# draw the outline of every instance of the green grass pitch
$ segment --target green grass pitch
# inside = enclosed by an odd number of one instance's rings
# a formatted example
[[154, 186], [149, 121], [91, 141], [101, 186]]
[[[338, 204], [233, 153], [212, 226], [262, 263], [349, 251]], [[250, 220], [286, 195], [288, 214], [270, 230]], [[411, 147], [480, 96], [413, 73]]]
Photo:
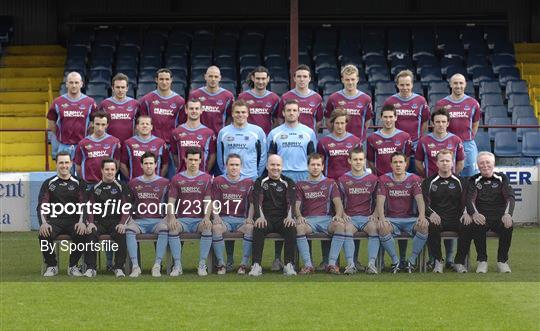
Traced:
[[[323, 329], [457, 329], [540, 330], [540, 227], [515, 229], [510, 260], [513, 274], [498, 274], [495, 269], [496, 253], [496, 240], [488, 240], [490, 269], [486, 275], [445, 273], [441, 275], [420, 274], [332, 276], [321, 273], [309, 276], [288, 278], [268, 270], [273, 254], [273, 246], [270, 242], [265, 248], [265, 274], [257, 279], [231, 274], [198, 278], [195, 269], [198, 251], [198, 243], [186, 243], [183, 252], [184, 276], [173, 279], [166, 276], [154, 280], [149, 274], [152, 262], [152, 244], [143, 245], [143, 276], [138, 279], [115, 279], [112, 275], [101, 272], [96, 279], [73, 279], [66, 275], [67, 254], [62, 254], [61, 274], [51, 279], [45, 279], [39, 275], [41, 260], [36, 233], [0, 233], [0, 330], [26, 329], [163, 329], [244, 330], [267, 329], [274, 330]], [[361, 250], [362, 263], [365, 263], [366, 243], [364, 239]], [[316, 263], [320, 260], [320, 246], [314, 244]], [[236, 247], [236, 262], [240, 259], [241, 245], [239, 241]]]

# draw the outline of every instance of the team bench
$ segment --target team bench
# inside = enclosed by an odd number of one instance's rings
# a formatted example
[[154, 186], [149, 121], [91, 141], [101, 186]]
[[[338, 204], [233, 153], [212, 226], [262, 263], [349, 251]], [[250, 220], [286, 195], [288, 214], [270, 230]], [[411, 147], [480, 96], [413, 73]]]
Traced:
[[[428, 251], [426, 245], [418, 259], [419, 272], [427, 272]], [[309, 241], [330, 241], [332, 237], [322, 233], [317, 233], [306, 236]], [[153, 242], [157, 241], [157, 234], [138, 234], [136, 238], [138, 242]], [[243, 239], [243, 234], [239, 232], [232, 233], [228, 232], [223, 234], [224, 241], [235, 241]], [[200, 234], [196, 233], [183, 233], [179, 235], [181, 241], [196, 241], [200, 240]], [[441, 239], [458, 239], [458, 232], [445, 231], [441, 233]], [[208, 265], [209, 271], [213, 273], [216, 260], [213, 250], [211, 248]], [[381, 247], [376, 264], [379, 271], [383, 268], [384, 251]], [[266, 235], [266, 240], [277, 241], [284, 241], [279, 233], [270, 233]], [[368, 235], [364, 232], [358, 232], [354, 235], [354, 239], [367, 239]], [[71, 240], [70, 235], [60, 235], [54, 240], [57, 242], [64, 240]], [[491, 239], [498, 238], [498, 234], [489, 230], [486, 238]], [[58, 264], [60, 266], [60, 245], [56, 245], [56, 253]], [[100, 235], [99, 241], [112, 240], [111, 235]], [[408, 240], [411, 238], [405, 234], [395, 237], [396, 240]], [[131, 268], [129, 256], [126, 259], [126, 272], [129, 273]], [[167, 249], [167, 255], [165, 258], [168, 264], [167, 269], [170, 269], [171, 258]], [[97, 267], [101, 270], [101, 253], [98, 253]], [[469, 256], [467, 256], [466, 263], [466, 268], [469, 269]], [[42, 275], [46, 267], [44, 263], [42, 265]], [[139, 251], [139, 261], [141, 261], [140, 250]], [[298, 252], [296, 259], [298, 262]]]

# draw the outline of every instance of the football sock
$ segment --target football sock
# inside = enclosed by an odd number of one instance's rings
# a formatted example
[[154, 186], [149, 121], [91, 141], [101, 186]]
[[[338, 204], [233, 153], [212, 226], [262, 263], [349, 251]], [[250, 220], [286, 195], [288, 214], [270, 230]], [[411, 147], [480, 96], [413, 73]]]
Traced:
[[173, 259], [174, 263], [174, 266], [181, 266], [181, 248], [180, 239], [178, 235], [169, 235], [168, 240], [169, 245]]
[[380, 239], [380, 243], [386, 251], [390, 256], [392, 260], [392, 264], [396, 264], [399, 263], [399, 259], [396, 253], [395, 244], [394, 238], [393, 238], [392, 234], [388, 234], [383, 236], [379, 236]]
[[133, 267], [134, 267], [138, 266], [137, 245], [136, 237], [136, 233], [128, 230], [127, 232], [126, 230], [126, 244], [129, 256]]
[[168, 242], [168, 231], [160, 231], [158, 235], [158, 237], [156, 247], [156, 254], [155, 263], [157, 264], [161, 264], [163, 257], [165, 254]]
[[409, 258], [409, 262], [414, 265], [416, 262], [418, 256], [421, 252], [427, 240], [428, 235], [417, 232], [416, 233], [413, 239], [413, 249], [411, 257]]
[[304, 265], [308, 267], [312, 267], [312, 262], [310, 256], [309, 246], [308, 244], [307, 237], [304, 235], [300, 235], [302, 236], [297, 236], [297, 244], [300, 255], [304, 263]]
[[223, 266], [225, 265], [224, 258], [223, 254], [224, 254], [225, 247], [225, 243], [223, 239], [222, 235], [214, 235], [212, 238], [212, 246], [214, 250], [215, 255], [217, 259], [217, 265], [219, 266]]
[[380, 245], [380, 240], [378, 236], [369, 236], [368, 239], [368, 262], [375, 263], [379, 251]]
[[206, 230], [201, 233], [200, 246], [200, 251], [199, 264], [201, 265], [205, 265], [212, 243], [212, 234], [210, 230]]
[[333, 235], [330, 248], [328, 264], [331, 265], [336, 265], [336, 262], [342, 247], [344, 243], [345, 238], [345, 234], [341, 232], [342, 233], [335, 233]]
[[244, 234], [243, 241], [243, 251], [242, 264], [247, 266], [248, 264], [249, 266], [249, 260], [251, 256], [252, 252], [252, 246], [253, 238], [251, 234]]
[[352, 234], [346, 234], [344, 239], [344, 252], [347, 263], [347, 265], [351, 265], [354, 264], [354, 251], [355, 249]]

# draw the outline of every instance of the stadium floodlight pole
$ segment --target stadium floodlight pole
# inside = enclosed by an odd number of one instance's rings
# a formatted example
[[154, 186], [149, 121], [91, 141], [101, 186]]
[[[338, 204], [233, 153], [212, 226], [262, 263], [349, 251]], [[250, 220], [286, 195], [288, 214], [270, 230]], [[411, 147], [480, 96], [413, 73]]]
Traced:
[[298, 4], [299, 0], [290, 0], [290, 77], [289, 75], [291, 88], [294, 88], [295, 86], [293, 78], [294, 76], [294, 72], [298, 65], [298, 31], [299, 27]]

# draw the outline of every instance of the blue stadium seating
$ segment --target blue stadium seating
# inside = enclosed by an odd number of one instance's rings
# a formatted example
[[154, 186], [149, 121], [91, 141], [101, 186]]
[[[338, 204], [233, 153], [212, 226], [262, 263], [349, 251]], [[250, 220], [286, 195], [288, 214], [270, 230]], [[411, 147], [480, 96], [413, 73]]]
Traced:
[[86, 75], [86, 63], [84, 58], [68, 58], [64, 67], [65, 71], [70, 71], [68, 72], [74, 71], [78, 72], [82, 74]]
[[527, 132], [523, 134], [522, 152], [523, 156], [532, 157], [540, 157], [540, 132], [536, 131], [537, 132]]
[[325, 84], [323, 90], [323, 94], [325, 94], [329, 95], [335, 92], [339, 91], [343, 89], [343, 85], [339, 82], [329, 82]]
[[428, 86], [429, 83], [433, 81], [440, 81], [442, 80], [441, 69], [438, 67], [424, 67], [421, 71], [420, 75], [421, 77], [421, 82], [423, 86]]
[[366, 81], [362, 81], [357, 84], [357, 89], [367, 94], [371, 97], [373, 94], [373, 92], [370, 86]]
[[518, 118], [535, 117], [535, 113], [533, 108], [529, 105], [525, 106], [516, 106], [513, 108], [512, 115], [512, 123], [516, 125]]
[[424, 68], [432, 67], [438, 68], [439, 74], [440, 72], [440, 67], [438, 59], [434, 56], [432, 55], [422, 54], [424, 55], [419, 55], [415, 58], [413, 58], [416, 62], [417, 69], [416, 72], [419, 75]]
[[489, 106], [499, 106], [504, 105], [504, 103], [501, 94], [483, 94], [481, 97], [481, 108], [484, 109]]
[[383, 81], [389, 81], [390, 79], [388, 72], [384, 71], [374, 71], [374, 72], [368, 75], [368, 80], [370, 85], [373, 86], [378, 82]]
[[493, 52], [494, 54], [503, 55], [514, 55], [514, 48], [513, 44], [506, 40], [502, 40], [502, 41], [495, 42], [493, 45]]
[[124, 29], [119, 32], [118, 42], [119, 48], [125, 46], [131, 47], [135, 47], [139, 50], [141, 43], [142, 45], [141, 35], [139, 31], [135, 29]]
[[490, 80], [492, 81], [485, 81], [481, 82], [479, 89], [479, 93], [480, 97], [485, 94], [497, 94], [501, 95], [501, 89], [498, 81], [494, 80]]
[[467, 81], [466, 84], [465, 90], [465, 94], [466, 94], [472, 97], [476, 97], [475, 95], [475, 91], [473, 82], [471, 81]]
[[507, 82], [505, 93], [506, 93], [506, 98], [508, 98], [513, 94], [528, 94], [528, 89], [527, 82], [523, 80], [512, 80]]
[[93, 30], [89, 28], [85, 29], [78, 29], [72, 32], [69, 37], [68, 44], [68, 45], [73, 46], [83, 46], [88, 49], [90, 49], [91, 45], [94, 40], [95, 36], [95, 34]]
[[[487, 123], [489, 126], [504, 125], [511, 125], [511, 119], [507, 117], [503, 117], [499, 118], [495, 117], [496, 118], [490, 118], [489, 122]], [[488, 127], [488, 132], [490, 140], [492, 141], [495, 139], [495, 135], [499, 132], [512, 132], [511, 128], [496, 128], [490, 127], [489, 129]]]
[[499, 157], [521, 157], [521, 150], [518, 146], [518, 139], [516, 133], [511, 131], [509, 132], [500, 132], [496, 133], [494, 143], [494, 154]]
[[445, 75], [448, 81], [451, 77], [456, 74], [461, 74], [465, 77], [467, 77], [467, 71], [463, 65], [459, 64], [460, 65], [450, 65], [446, 67], [446, 71]]
[[479, 152], [480, 151], [487, 151], [491, 152], [491, 144], [490, 139], [488, 133], [480, 129], [481, 130], [478, 130], [474, 139], [476, 143]]
[[509, 97], [508, 102], [508, 107], [510, 112], [513, 112], [513, 108], [517, 106], [528, 106], [532, 103], [530, 103], [529, 95], [527, 94], [513, 94]]
[[325, 84], [329, 82], [339, 82], [339, 74], [336, 68], [332, 68], [328, 67], [330, 68], [324, 68], [319, 70], [317, 74], [317, 88], [322, 89]]
[[449, 85], [447, 81], [441, 80], [437, 81], [433, 81], [429, 82], [428, 87], [428, 95], [435, 93], [448, 95], [450, 91]]
[[281, 96], [282, 94], [286, 93], [289, 89], [289, 84], [286, 82], [272, 82], [270, 85], [270, 90], [275, 93]]
[[414, 84], [413, 87], [413, 93], [415, 93], [419, 95], [424, 96], [424, 91], [421, 84]]
[[475, 86], [479, 86], [482, 81], [487, 81], [492, 80], [495, 78], [492, 70], [491, 67], [487, 66], [482, 66], [484, 67], [478, 67], [473, 70], [473, 83]]
[[154, 82], [140, 82], [140, 80], [137, 86], [137, 93], [136, 95], [139, 99], [145, 95], [155, 90], [156, 88], [156, 83]]
[[139, 83], [142, 82], [151, 82], [155, 84], [155, 76], [156, 70], [152, 69], [147, 69], [145, 70], [141, 70], [139, 73], [138, 79]]
[[[538, 125], [538, 119], [535, 117], [521, 117], [517, 119], [517, 125]], [[536, 128], [517, 128], [517, 136], [519, 140], [521, 140], [525, 132], [536, 132], [540, 129]]]
[[508, 117], [508, 112], [506, 106], [502, 105], [499, 105], [495, 106], [487, 106], [483, 108], [484, 114], [484, 121], [485, 123], [489, 123], [490, 118], [494, 118], [498, 117], [501, 118]]
[[484, 42], [484, 38], [482, 29], [479, 27], [468, 27], [460, 31], [461, 38], [464, 48], [468, 50], [470, 48], [471, 44], [478, 43], [482, 43]]
[[471, 76], [476, 68], [487, 67], [488, 63], [485, 57], [486, 56], [475, 56], [469, 55], [467, 59], [466, 64], [467, 73]]
[[391, 95], [396, 93], [397, 91], [395, 83], [392, 81], [378, 81], [375, 85], [375, 96], [377, 96], [381, 94], [386, 94]]
[[518, 69], [514, 67], [504, 67], [499, 69], [499, 81], [501, 86], [506, 86], [506, 85], [509, 81], [516, 80], [521, 80], [521, 77]]
[[447, 69], [451, 66], [456, 66], [463, 67], [463, 63], [461, 58], [457, 57], [448, 57], [444, 56], [446, 57], [441, 58], [440, 64], [441, 68], [441, 73], [444, 75], [448, 75], [447, 73]]
[[513, 67], [515, 66], [515, 61], [514, 56], [501, 54], [492, 54], [490, 58], [490, 62], [492, 63], [492, 67], [495, 74], [499, 74], [499, 70], [502, 68]]
[[69, 45], [67, 49], [67, 60], [72, 59], [86, 59], [89, 50], [86, 46], [76, 45]]
[[94, 98], [98, 97], [107, 98], [109, 95], [108, 91], [109, 85], [108, 85], [104, 83], [88, 83], [85, 90], [85, 94]]
[[128, 82], [128, 89], [126, 94], [128, 97], [135, 98], [136, 96], [135, 89], [136, 91], [136, 84], [131, 82]]
[[479, 41], [481, 42], [472, 43], [469, 48], [468, 52], [470, 55], [474, 55], [487, 56], [489, 52], [486, 44], [483, 41]]
[[89, 84], [90, 83], [101, 83], [107, 85], [105, 86], [110, 86], [112, 76], [110, 71], [106, 70], [94, 69], [96, 70], [90, 70], [88, 77]]
[[113, 49], [117, 48], [116, 47], [116, 43], [118, 38], [118, 31], [111, 29], [102, 29], [96, 31], [94, 41], [94, 45], [99, 47], [103, 46], [107, 46], [112, 48]]
[[433, 109], [438, 101], [444, 98], [449, 94], [446, 93], [433, 93], [428, 96], [428, 100], [427, 100], [430, 107], [433, 111]]
[[460, 41], [456, 40], [451, 40], [453, 41], [448, 40], [450, 41], [445, 42], [444, 49], [444, 56], [458, 57], [459, 58], [463, 59], [465, 54], [463, 46]]

